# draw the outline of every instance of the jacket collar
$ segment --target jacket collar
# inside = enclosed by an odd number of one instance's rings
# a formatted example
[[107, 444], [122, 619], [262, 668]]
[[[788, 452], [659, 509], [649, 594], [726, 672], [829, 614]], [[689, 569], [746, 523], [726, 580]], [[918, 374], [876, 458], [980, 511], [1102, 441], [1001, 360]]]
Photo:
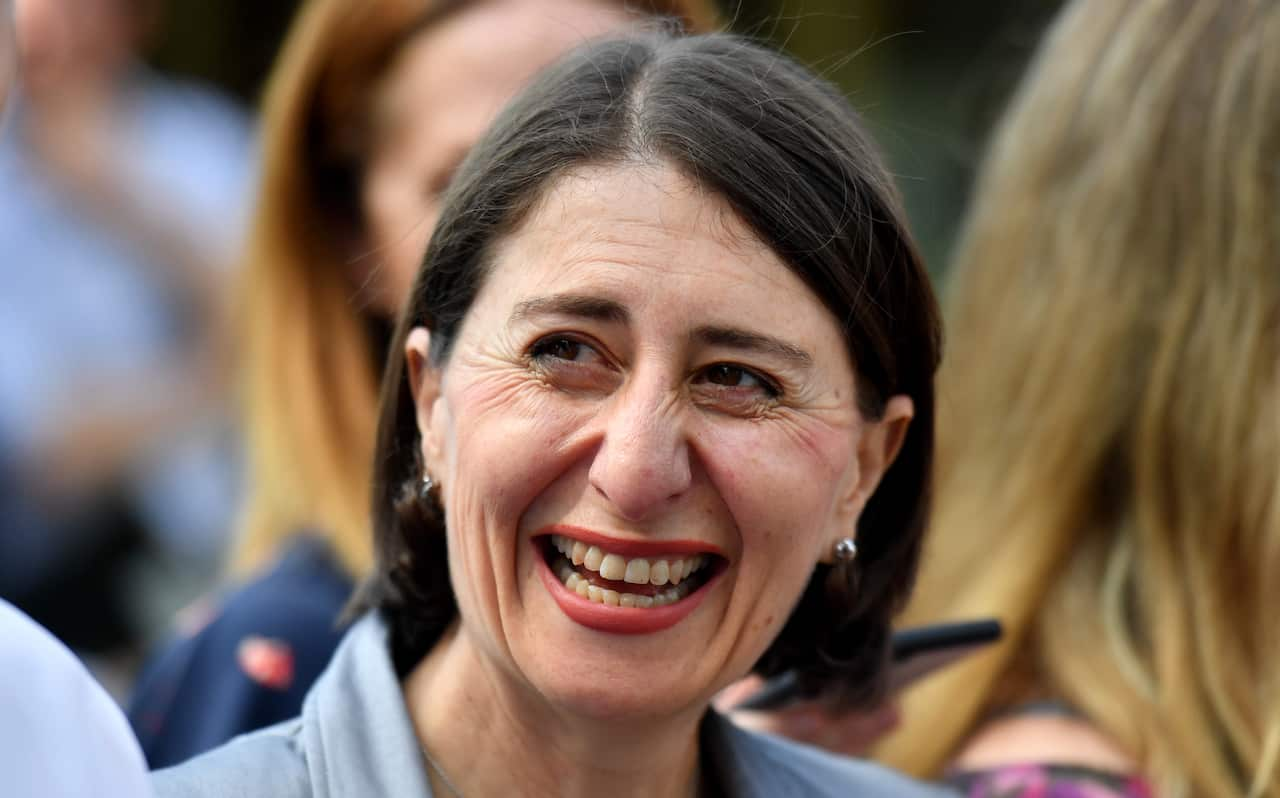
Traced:
[[[315, 798], [350, 798], [379, 795], [431, 797], [425, 762], [389, 654], [386, 623], [375, 611], [356, 622], [345, 637], [330, 664], [306, 698], [302, 712], [302, 734], [311, 785]], [[700, 727], [701, 757], [723, 795], [733, 798], [766, 798], [788, 792], [801, 767], [812, 778], [831, 765], [816, 761], [806, 764], [796, 761], [816, 757], [822, 760], [836, 759], [817, 752], [797, 753], [801, 748], [741, 729], [710, 709]]]
[[316, 798], [350, 798], [375, 795], [432, 796], [425, 771], [425, 764], [388, 651], [386, 625], [376, 613], [370, 613], [354, 625], [336, 652], [332, 661], [304, 702], [302, 713], [302, 732], [311, 784]]

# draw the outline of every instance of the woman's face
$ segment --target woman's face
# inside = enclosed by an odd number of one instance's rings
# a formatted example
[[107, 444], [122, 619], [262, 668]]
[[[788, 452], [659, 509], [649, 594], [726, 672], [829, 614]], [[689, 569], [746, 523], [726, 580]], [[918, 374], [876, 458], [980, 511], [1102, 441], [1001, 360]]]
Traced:
[[366, 232], [357, 257], [353, 258], [352, 283], [362, 288], [373, 311], [392, 318], [408, 294], [439, 212], [440, 198], [456, 168], [502, 107], [536, 72], [584, 40], [620, 29], [631, 19], [622, 11], [621, 4], [605, 4], [597, 0], [503, 0], [469, 5], [422, 32], [405, 45], [383, 81], [377, 104], [373, 149], [360, 190]]
[[463, 323], [443, 371], [425, 366], [429, 334], [420, 328], [410, 335], [407, 350], [427, 468], [440, 486], [448, 520], [451, 579], [460, 605], [462, 638], [479, 654], [477, 661], [558, 707], [600, 718], [664, 717], [685, 710], [700, 712], [714, 692], [747, 672], [779, 632], [820, 559], [826, 559], [834, 540], [853, 533], [858, 514], [901, 440], [911, 409], [906, 397], [894, 397], [882, 422], [867, 422], [856, 409], [855, 375], [834, 318], [809, 290], [721, 201], [664, 165], [578, 169], [556, 183], [519, 229], [497, 245], [493, 268]]

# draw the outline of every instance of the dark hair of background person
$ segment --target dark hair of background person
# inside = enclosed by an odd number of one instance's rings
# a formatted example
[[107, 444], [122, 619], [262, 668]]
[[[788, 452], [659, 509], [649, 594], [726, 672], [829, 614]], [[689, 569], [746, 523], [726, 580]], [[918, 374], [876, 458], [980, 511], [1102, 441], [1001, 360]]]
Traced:
[[380, 607], [390, 623], [393, 660], [406, 673], [434, 644], [457, 613], [448, 573], [445, 527], [438, 502], [417, 499], [421, 470], [415, 409], [404, 367], [403, 346], [409, 330], [422, 325], [432, 330], [431, 364], [443, 368], [460, 325], [482, 284], [494, 244], [513, 230], [558, 176], [577, 166], [670, 163], [696, 183], [723, 196], [747, 224], [819, 297], [839, 323], [858, 377], [858, 402], [865, 417], [879, 417], [889, 396], [903, 393], [913, 400], [916, 414], [900, 453], [867, 505], [858, 529], [859, 555], [854, 568], [818, 566], [795, 611], [755, 669], [766, 676], [797, 668], [808, 691], [848, 704], [872, 700], [883, 691], [890, 618], [911, 590], [926, 522], [933, 442], [933, 378], [942, 346], [939, 314], [926, 271], [908, 231], [890, 179], [852, 109], [834, 89], [782, 55], [726, 33], [685, 39], [657, 31], [584, 47], [547, 72], [506, 111], [464, 164], [452, 187], [409, 303], [395, 334], [383, 385], [374, 476], [375, 569], [353, 602], [352, 611]]

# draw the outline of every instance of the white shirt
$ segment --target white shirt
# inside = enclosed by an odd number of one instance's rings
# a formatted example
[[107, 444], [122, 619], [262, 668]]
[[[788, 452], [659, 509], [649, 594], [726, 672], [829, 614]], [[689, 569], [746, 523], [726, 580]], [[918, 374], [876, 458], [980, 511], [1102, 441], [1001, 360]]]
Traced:
[[108, 798], [145, 798], [151, 795], [144, 758], [124, 715], [111, 698], [63, 644], [7, 602], [0, 600], [0, 792], [11, 798], [82, 798], [87, 795]]

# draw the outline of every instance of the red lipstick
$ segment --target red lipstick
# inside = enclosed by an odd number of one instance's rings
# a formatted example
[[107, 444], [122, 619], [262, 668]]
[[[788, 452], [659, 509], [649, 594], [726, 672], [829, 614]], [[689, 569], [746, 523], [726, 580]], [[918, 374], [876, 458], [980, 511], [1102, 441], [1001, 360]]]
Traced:
[[[696, 610], [706, 596], [723, 575], [723, 569], [719, 569], [703, 584], [683, 599], [665, 606], [648, 608], [629, 608], [596, 603], [567, 588], [551, 570], [542, 552], [538, 539], [534, 539], [536, 567], [545, 587], [562, 611], [574, 622], [600, 632], [627, 635], [649, 634], [665, 630], [677, 624]], [[707, 551], [704, 545], [699, 551]], [[668, 553], [672, 549], [661, 549]]]
[[642, 558], [660, 559], [665, 555], [686, 556], [698, 554], [713, 554], [724, 559], [724, 552], [719, 548], [706, 542], [689, 540], [623, 540], [607, 536], [589, 529], [563, 524], [554, 524], [538, 530], [533, 537], [537, 538], [552, 535], [560, 535], [580, 541], [588, 545], [596, 545], [608, 553], [615, 553], [627, 558]]

